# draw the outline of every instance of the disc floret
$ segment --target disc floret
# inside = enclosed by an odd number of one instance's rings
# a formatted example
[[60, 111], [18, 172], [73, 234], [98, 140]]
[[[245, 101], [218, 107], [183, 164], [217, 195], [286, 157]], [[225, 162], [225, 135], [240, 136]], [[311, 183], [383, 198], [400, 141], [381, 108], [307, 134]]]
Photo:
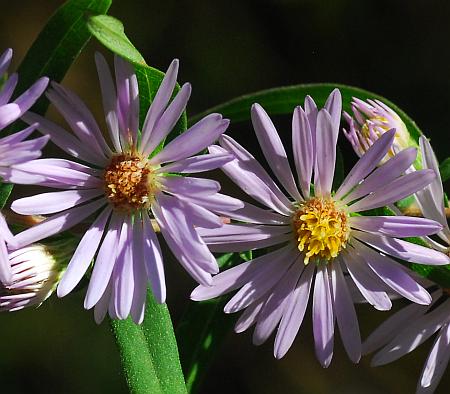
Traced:
[[337, 208], [333, 200], [316, 197], [300, 203], [298, 208], [293, 217], [293, 224], [298, 245], [298, 249], [304, 253], [304, 265], [308, 264], [311, 259], [325, 261], [332, 261], [346, 245], [349, 235], [348, 215], [345, 211]]
[[148, 163], [147, 159], [135, 155], [122, 153], [113, 157], [110, 163], [105, 169], [104, 173], [105, 191], [106, 196], [116, 209], [128, 211], [149, 207], [153, 201], [155, 192], [159, 189], [154, 170]]

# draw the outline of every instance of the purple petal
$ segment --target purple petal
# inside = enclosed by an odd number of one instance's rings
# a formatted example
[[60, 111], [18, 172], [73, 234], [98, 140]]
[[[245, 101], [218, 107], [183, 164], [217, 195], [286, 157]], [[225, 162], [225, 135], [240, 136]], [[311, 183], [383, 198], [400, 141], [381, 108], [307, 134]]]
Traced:
[[420, 170], [402, 176], [390, 183], [378, 189], [371, 194], [363, 198], [349, 207], [350, 212], [357, 212], [376, 208], [387, 205], [400, 200], [408, 196], [413, 194], [427, 185], [435, 178], [435, 174], [433, 170]]
[[204, 207], [209, 210], [226, 215], [230, 216], [231, 212], [235, 212], [235, 211], [244, 207], [244, 202], [235, 198], [225, 195], [218, 193], [213, 194], [209, 194], [207, 195], [199, 194], [187, 196], [183, 195], [178, 195], [179, 198]]
[[80, 159], [103, 167], [107, 162], [106, 158], [98, 155], [96, 151], [92, 148], [91, 144], [83, 144], [76, 138], [61, 127], [41, 116], [28, 111], [21, 119], [30, 124], [39, 123], [38, 130], [45, 135], [49, 135], [53, 143], [64, 151], [72, 156]]
[[108, 284], [110, 281], [111, 275], [116, 262], [117, 257], [119, 250], [123, 247], [123, 243], [121, 241], [121, 231], [124, 221], [117, 213], [113, 212], [107, 231], [99, 250], [94, 266], [87, 291], [84, 303], [84, 307], [88, 309], [92, 308], [100, 300], [107, 289]]
[[249, 203], [241, 202], [244, 205], [240, 208], [236, 209], [237, 204], [231, 207], [231, 209], [219, 205], [211, 208], [213, 210], [221, 214], [243, 222], [250, 222], [256, 224], [264, 224], [285, 225], [290, 223], [290, 218], [271, 211], [272, 210], [263, 209]]
[[278, 359], [282, 358], [287, 352], [291, 346], [299, 330], [303, 320], [308, 303], [312, 279], [315, 271], [315, 264], [308, 264], [305, 269], [288, 301], [276, 335], [274, 346], [274, 356]]
[[191, 295], [191, 299], [195, 301], [201, 301], [213, 298], [230, 292], [242, 286], [246, 283], [253, 280], [254, 277], [276, 269], [280, 260], [283, 261], [283, 257], [293, 249], [290, 245], [268, 253], [247, 262], [242, 263], [219, 274], [214, 276], [212, 281], [212, 285], [208, 286], [201, 285], [194, 289]]
[[231, 152], [238, 158], [224, 165], [222, 169], [225, 174], [245, 192], [256, 200], [279, 213], [290, 216], [292, 212], [292, 204], [289, 200], [280, 190], [260, 164], [255, 159], [252, 155], [236, 142], [227, 136], [222, 136], [221, 141], [221, 145], [225, 146], [227, 150], [216, 147], [210, 147], [209, 151], [212, 153], [222, 153]]
[[233, 296], [224, 308], [224, 313], [235, 313], [245, 308], [271, 290], [279, 281], [287, 271], [292, 264], [294, 264], [298, 256], [298, 250], [292, 248], [282, 249], [282, 252], [278, 253], [274, 259], [279, 263], [271, 269], [261, 270]]
[[362, 232], [358, 230], [353, 230], [352, 233], [354, 237], [368, 244], [381, 251], [394, 257], [396, 257], [406, 261], [422, 264], [437, 265], [443, 265], [450, 264], [450, 258], [444, 254], [435, 250], [405, 241], [393, 238]]
[[330, 196], [332, 185], [334, 175], [336, 155], [336, 130], [334, 130], [331, 118], [328, 112], [324, 109], [320, 110], [317, 118], [316, 145], [315, 180], [315, 195], [320, 196]]
[[314, 163], [314, 152], [313, 141], [310, 127], [306, 113], [303, 110], [299, 105], [294, 111], [292, 122], [292, 143], [295, 163], [300, 186], [304, 197], [308, 198], [310, 194], [310, 185]]
[[327, 99], [324, 107], [328, 112], [331, 116], [332, 124], [335, 130], [334, 134], [336, 139], [335, 143], [337, 143], [337, 140], [340, 123], [341, 116], [342, 110], [342, 99], [340, 91], [336, 87], [331, 93]]
[[15, 73], [11, 75], [10, 75], [6, 81], [3, 84], [1, 88], [0, 95], [0, 106], [2, 106], [8, 103], [12, 97], [13, 93], [18, 81], [18, 75], [19, 74]]
[[425, 289], [417, 283], [405, 272], [405, 268], [392, 259], [382, 255], [354, 239], [352, 243], [358, 252], [372, 269], [386, 284], [404, 297], [416, 303], [427, 305], [431, 303], [431, 297]]
[[1, 106], [0, 107], [0, 130], [4, 128], [19, 118], [21, 115], [20, 107], [16, 104], [15, 103], [11, 103]]
[[1, 235], [0, 238], [0, 282], [5, 285], [6, 285], [11, 283], [13, 279], [11, 269], [11, 267], [8, 255], [8, 250], [7, 250], [5, 241]]
[[185, 83], [172, 102], [158, 120], [148, 139], [145, 140], [146, 144], [145, 145], [141, 144], [141, 152], [145, 155], [151, 154], [167, 135], [172, 131], [185, 108], [189, 99], [191, 92], [191, 84]]
[[268, 163], [274, 174], [283, 186], [296, 201], [303, 200], [299, 193], [292, 174], [287, 157], [286, 152], [277, 131], [270, 118], [263, 108], [258, 104], [253, 104], [251, 110], [251, 116], [252, 122], [259, 144]]
[[36, 81], [33, 85], [18, 97], [15, 99], [14, 103], [18, 105], [20, 109], [20, 116], [22, 115], [32, 107], [39, 97], [40, 97], [47, 87], [49, 80], [47, 77], [42, 77]]
[[355, 363], [359, 362], [361, 355], [361, 339], [358, 322], [352, 299], [339, 263], [334, 263], [331, 270], [331, 275], [333, 294], [333, 305], [338, 325], [341, 338], [349, 358]]
[[179, 195], [179, 194], [187, 196], [205, 195], [209, 195], [217, 193], [220, 189], [220, 184], [216, 181], [211, 180], [202, 178], [186, 177], [178, 176], [168, 176], [160, 178], [160, 182], [164, 187], [165, 190], [175, 195]]
[[36, 130], [38, 123], [35, 123], [30, 126], [18, 132], [5, 137], [0, 139], [0, 144], [1, 146], [5, 145], [18, 143], [24, 140], [31, 135], [34, 130]]
[[119, 319], [126, 319], [130, 313], [133, 298], [135, 283], [133, 268], [133, 225], [131, 217], [127, 217], [124, 221], [121, 233], [121, 239], [125, 236], [123, 248], [119, 249], [117, 260], [112, 275], [117, 276], [115, 297], [114, 298], [115, 306]]
[[119, 133], [119, 127], [116, 107], [117, 99], [116, 91], [110, 70], [104, 57], [99, 52], [95, 52], [95, 59], [100, 85], [102, 96], [102, 100], [106, 123], [110, 136], [112, 142], [116, 152], [121, 152], [122, 148], [120, 144]]
[[262, 297], [254, 303], [247, 307], [241, 315], [235, 325], [234, 330], [236, 333], [240, 333], [246, 330], [254, 324], [255, 324], [259, 314], [262, 308], [266, 301], [266, 298]]
[[16, 200], [12, 203], [11, 208], [13, 211], [23, 215], [27, 215], [48, 214], [62, 211], [74, 207], [103, 194], [103, 191], [99, 189], [89, 189], [85, 190], [69, 190], [65, 191], [44, 193]]
[[423, 236], [437, 233], [442, 228], [440, 224], [432, 220], [417, 217], [395, 216], [357, 216], [350, 218], [350, 226], [357, 229], [377, 233], [381, 233], [388, 236], [395, 237], [410, 237]]
[[285, 309], [287, 301], [294, 290], [305, 266], [304, 265], [301, 257], [298, 257], [280, 281], [276, 284], [259, 314], [257, 324], [253, 336], [253, 344], [259, 345], [265, 342], [275, 329], [282, 317]]
[[143, 147], [151, 136], [155, 125], [163, 113], [169, 101], [176, 83], [179, 65], [178, 59], [174, 59], [168, 69], [147, 113], [142, 130], [142, 139], [141, 143]]
[[395, 338], [372, 358], [371, 365], [376, 366], [383, 365], [391, 362], [414, 350], [440, 329], [448, 318], [449, 309], [449, 302], [447, 301], [439, 307], [426, 314], [412, 322], [403, 330], [399, 332]]
[[66, 230], [79, 223], [106, 204], [105, 199], [99, 199], [87, 204], [67, 210], [48, 218], [42, 222], [18, 234], [14, 238], [14, 246], [17, 248], [25, 246], [29, 244]]
[[[328, 367], [331, 361], [333, 354], [334, 332], [334, 316], [327, 266], [324, 264], [320, 264], [317, 268], [314, 287], [313, 306], [312, 312], [313, 316], [313, 331], [317, 358], [323, 367]], [[320, 129], [319, 125], [320, 113], [319, 111], [318, 128]], [[318, 138], [319, 143], [320, 139]]]
[[104, 232], [106, 224], [111, 214], [112, 208], [107, 206], [94, 222], [91, 227], [87, 230], [74, 253], [64, 274], [59, 284], [58, 283], [57, 293], [58, 297], [63, 297], [72, 291], [82, 278], [90, 265], [98, 248]]
[[230, 154], [204, 154], [206, 155], [195, 156], [184, 159], [159, 168], [156, 173], [174, 172], [183, 173], [195, 173], [213, 170], [218, 168], [229, 162], [235, 158]]
[[105, 317], [108, 310], [108, 306], [110, 301], [111, 293], [111, 284], [109, 284], [100, 299], [95, 306], [94, 313], [94, 318], [96, 323], [99, 324], [102, 322]]
[[218, 268], [217, 263], [212, 255], [206, 246], [196, 233], [192, 226], [187, 223], [184, 217], [177, 217], [180, 211], [176, 203], [175, 198], [165, 198], [163, 207], [158, 203], [152, 205], [152, 211], [160, 227], [162, 233], [168, 245], [178, 260], [190, 275], [201, 284], [211, 285], [211, 273], [218, 273]]
[[411, 166], [415, 159], [418, 151], [414, 148], [408, 148], [401, 151], [394, 156], [375, 170], [349, 193], [346, 196], [342, 201], [345, 204], [364, 196], [390, 183], [402, 174]]
[[185, 132], [177, 137], [163, 148], [160, 152], [150, 159], [150, 164], [159, 164], [167, 162], [175, 161], [186, 158], [197, 153], [206, 148], [219, 138], [226, 130], [229, 124], [229, 120], [223, 119], [221, 115], [217, 114], [210, 114], [192, 126]]
[[110, 157], [112, 153], [105, 140], [95, 119], [90, 111], [83, 102], [76, 94], [60, 85], [52, 81], [52, 87], [47, 94], [47, 96], [54, 106], [57, 108], [81, 142], [90, 146], [94, 152], [102, 158]]
[[5, 50], [0, 57], [0, 77], [4, 75], [3, 74], [7, 72], [7, 68], [8, 69], [12, 59], [13, 51], [11, 48], [9, 48]]
[[422, 372], [420, 382], [418, 388], [420, 393], [420, 388], [426, 388], [426, 392], [433, 392], [439, 383], [448, 365], [450, 357], [450, 325], [448, 322], [441, 330], [434, 343], [431, 351], [427, 359]]
[[387, 153], [391, 146], [395, 136], [395, 129], [391, 129], [380, 137], [367, 151], [359, 160], [347, 176], [336, 193], [335, 198], [337, 199], [341, 199], [349, 192], [379, 164], [381, 160]]
[[148, 214], [144, 213], [143, 216], [143, 230], [142, 234], [143, 238], [143, 253], [147, 276], [151, 284], [152, 291], [157, 302], [164, 303], [166, 299], [166, 287], [162, 253], [159, 242], [153, 229]]
[[390, 310], [392, 306], [392, 303], [384, 288], [384, 286], [380, 284], [381, 281], [367, 265], [365, 261], [353, 250], [346, 253], [342, 253], [343, 260], [354, 283], [365, 299], [378, 310]]
[[403, 308], [387, 319], [370, 334], [363, 344], [363, 354], [368, 354], [373, 352], [388, 343], [405, 327], [407, 327], [410, 322], [414, 322], [426, 313], [430, 306], [425, 306], [413, 303]]
[[142, 227], [135, 224], [133, 238], [133, 268], [134, 290], [130, 314], [132, 319], [135, 324], [140, 324], [143, 322], [145, 311], [145, 307], [147, 291], [147, 275], [145, 265], [142, 259]]

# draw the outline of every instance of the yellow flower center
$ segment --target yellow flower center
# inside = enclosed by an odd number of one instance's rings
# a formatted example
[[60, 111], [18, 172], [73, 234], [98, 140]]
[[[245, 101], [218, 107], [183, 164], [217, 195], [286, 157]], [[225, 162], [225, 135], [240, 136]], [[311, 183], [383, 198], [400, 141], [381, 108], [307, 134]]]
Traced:
[[305, 252], [304, 264], [308, 264], [310, 259], [330, 261], [337, 256], [342, 249], [346, 247], [346, 243], [349, 237], [349, 229], [346, 211], [337, 209], [332, 199], [313, 198], [309, 200], [301, 203], [293, 218], [293, 224], [297, 238], [299, 251]]
[[159, 189], [156, 175], [146, 159], [140, 157], [127, 154], [122, 154], [113, 157], [110, 164], [105, 169], [104, 175], [105, 187], [105, 195], [116, 209], [128, 211], [149, 207], [153, 201], [155, 192]]

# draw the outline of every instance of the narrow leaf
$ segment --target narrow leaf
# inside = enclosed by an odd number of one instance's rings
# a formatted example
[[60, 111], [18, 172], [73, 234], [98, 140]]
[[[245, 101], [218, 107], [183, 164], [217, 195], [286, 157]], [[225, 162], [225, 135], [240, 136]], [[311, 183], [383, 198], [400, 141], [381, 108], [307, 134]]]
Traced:
[[444, 182], [450, 179], [450, 157], [449, 157], [446, 159], [441, 163], [439, 168], [442, 180], [442, 182]]

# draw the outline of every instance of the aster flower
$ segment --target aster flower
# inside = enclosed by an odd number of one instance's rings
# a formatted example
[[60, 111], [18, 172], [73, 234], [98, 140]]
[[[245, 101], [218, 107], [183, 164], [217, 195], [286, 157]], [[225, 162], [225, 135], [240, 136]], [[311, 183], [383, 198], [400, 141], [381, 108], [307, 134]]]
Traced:
[[379, 100], [374, 100], [368, 99], [366, 102], [354, 97], [351, 104], [353, 114], [351, 115], [344, 111], [344, 117], [348, 124], [348, 131], [344, 129], [344, 134], [351, 144], [357, 155], [361, 157], [378, 138], [389, 130], [396, 129], [395, 137], [392, 145], [385, 157], [381, 159], [380, 163], [384, 163], [397, 152], [410, 146], [417, 146], [412, 141], [406, 126], [398, 114], [385, 104]]
[[[436, 338], [423, 368], [417, 387], [417, 393], [432, 393], [436, 388], [447, 367], [450, 357], [450, 301], [448, 289], [438, 289], [433, 292], [433, 303], [429, 306], [410, 305], [405, 307], [381, 324], [366, 340], [363, 347], [364, 353], [369, 353], [382, 348], [373, 358], [372, 365], [377, 366], [389, 363], [411, 352], [437, 332]], [[415, 194], [424, 216], [435, 220], [442, 224], [443, 228], [438, 234], [444, 244], [439, 243], [427, 238], [427, 242], [435, 249], [450, 254], [450, 232], [445, 213], [443, 187], [439, 176], [424, 189]], [[420, 145], [425, 168], [433, 169], [439, 175], [437, 159], [427, 139], [422, 136], [420, 140]]]
[[13, 211], [23, 214], [57, 214], [15, 236], [15, 246], [19, 247], [69, 229], [95, 213], [100, 212], [81, 240], [57, 289], [58, 297], [65, 296], [77, 285], [95, 258], [95, 262], [84, 302], [85, 309], [95, 307], [95, 320], [100, 323], [108, 310], [111, 317], [123, 319], [130, 315], [139, 324], [143, 318], [147, 284], [149, 280], [156, 301], [165, 302], [166, 292], [162, 254], [152, 223], [154, 217], [164, 238], [178, 260], [194, 279], [205, 285], [211, 284], [211, 274], [218, 272], [216, 260], [196, 232], [194, 226], [217, 228], [222, 225], [220, 218], [208, 209], [223, 203], [231, 209], [240, 207], [241, 203], [218, 193], [220, 186], [216, 181], [193, 177], [176, 176], [177, 173], [195, 173], [213, 169], [229, 161], [231, 157], [228, 153], [193, 156], [207, 147], [225, 131], [229, 122], [216, 113], [207, 116], [168, 144], [158, 153], [151, 155], [173, 128], [183, 112], [191, 92], [190, 84], [185, 84], [169, 104], [177, 80], [178, 60], [172, 62], [149, 109], [141, 133], [138, 129], [139, 117], [139, 100], [137, 79], [131, 66], [119, 57], [115, 57], [115, 86], [105, 59], [97, 53], [96, 62], [99, 76], [106, 122], [111, 141], [111, 146], [105, 140], [92, 114], [74, 93], [55, 83], [47, 95], [50, 100], [66, 119], [74, 134], [39, 116], [29, 113], [23, 118], [28, 122], [40, 122], [39, 130], [70, 155], [87, 163], [58, 159], [41, 159], [21, 166], [22, 171], [46, 176], [43, 185], [65, 190], [41, 194], [15, 201], [12, 205]]
[[[24, 141], [36, 128], [37, 125], [33, 125], [21, 131], [6, 137], [0, 138], [0, 176], [3, 182], [27, 184], [39, 181], [42, 177], [35, 175], [25, 174], [15, 166], [41, 156], [41, 150], [49, 138], [45, 136], [32, 140]], [[18, 75], [15, 73], [7, 77], [7, 73], [12, 57], [12, 50], [8, 48], [0, 57], [0, 80], [4, 80], [0, 90], [0, 131], [18, 119], [33, 105], [43, 92], [47, 86], [48, 82], [48, 78], [44, 77], [35, 82], [31, 87], [12, 102], [9, 102], [13, 94], [18, 81]], [[9, 240], [11, 236], [6, 224], [2, 215], [0, 213], [0, 282], [7, 284], [11, 282], [12, 278], [11, 271], [8, 260], [8, 255], [5, 242]]]
[[10, 284], [6, 285], [0, 285], [0, 311], [17, 311], [27, 307], [33, 306], [38, 307], [53, 293], [73, 250], [73, 244], [69, 241], [66, 240], [62, 241], [56, 241], [46, 244], [33, 244], [11, 252], [9, 255], [12, 273], [12, 280]]
[[194, 300], [205, 300], [240, 289], [223, 308], [227, 314], [244, 310], [235, 327], [235, 332], [241, 332], [256, 324], [253, 339], [254, 344], [262, 344], [278, 327], [275, 339], [274, 354], [277, 359], [283, 357], [292, 344], [304, 318], [310, 295], [312, 291], [313, 332], [317, 357], [324, 368], [330, 364], [333, 355], [334, 325], [336, 319], [345, 349], [352, 361], [358, 362], [361, 351], [361, 341], [355, 310], [346, 281], [351, 280], [369, 303], [379, 310], [387, 310], [392, 307], [387, 292], [393, 291], [419, 304], [430, 304], [431, 298], [427, 291], [410, 277], [406, 268], [390, 257], [427, 264], [448, 264], [450, 260], [446, 255], [396, 238], [436, 233], [442, 226], [428, 219], [397, 216], [361, 216], [356, 213], [389, 204], [413, 193], [427, 185], [435, 176], [433, 170], [423, 170], [404, 175], [405, 171], [415, 159], [416, 150], [412, 148], [404, 150], [381, 166], [375, 168], [389, 150], [394, 139], [394, 129], [384, 133], [367, 151], [353, 168], [334, 194], [332, 189], [341, 107], [340, 93], [336, 89], [328, 99], [324, 108], [319, 111], [310, 96], [305, 99], [305, 109], [298, 107], [294, 110], [292, 128], [292, 143], [300, 190], [298, 189], [289, 165], [286, 153], [273, 123], [260, 105], [253, 105], [251, 112], [254, 129], [263, 153], [271, 169], [289, 196], [284, 193], [251, 154], [229, 136], [221, 136], [220, 145], [210, 147], [210, 153], [233, 153], [236, 159], [222, 166], [223, 171], [250, 196], [270, 209], [263, 209], [249, 203], [234, 212], [223, 209], [217, 212], [237, 221], [217, 229], [200, 229], [200, 234], [213, 251], [224, 252], [269, 248], [269, 252], [214, 276], [212, 286], [199, 285], [190, 296]]

